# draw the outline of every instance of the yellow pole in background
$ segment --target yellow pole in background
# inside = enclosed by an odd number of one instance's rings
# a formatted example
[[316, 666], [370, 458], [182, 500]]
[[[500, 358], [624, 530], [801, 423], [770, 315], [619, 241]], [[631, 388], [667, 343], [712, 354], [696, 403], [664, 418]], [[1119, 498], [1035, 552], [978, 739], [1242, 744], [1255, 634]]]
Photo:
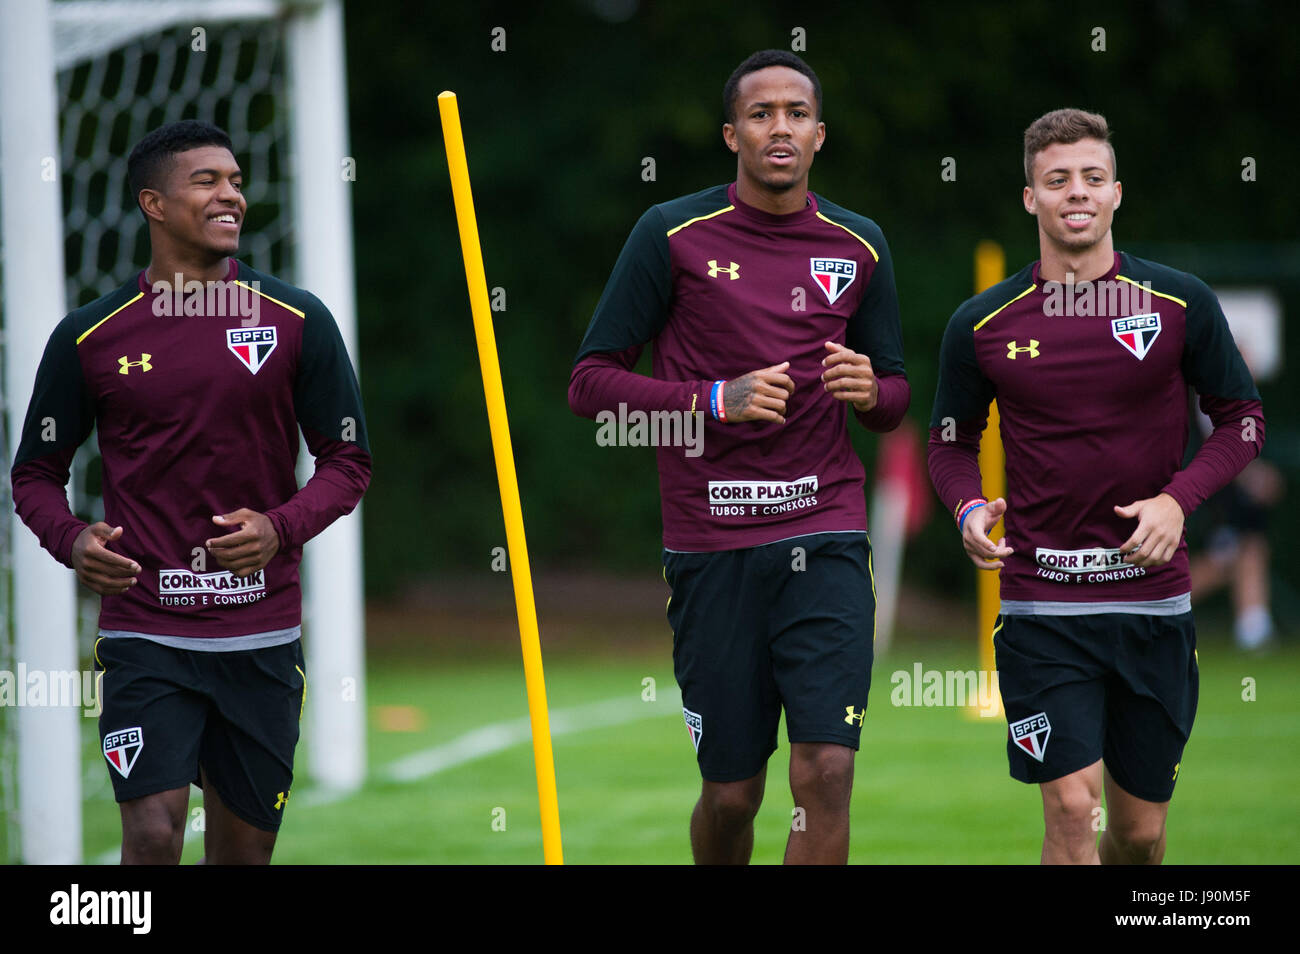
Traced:
[[438, 100], [461, 243], [504, 516], [520, 632], [533, 741], [545, 864], [563, 864], [554, 764], [538, 628], [518, 487], [483, 263], [456, 97], [451, 91], [440, 92]]
[[[981, 670], [992, 673], [996, 669], [993, 641], [993, 632], [1000, 605], [999, 590], [1000, 570], [977, 570], [978, 639]], [[979, 454], [979, 465], [984, 496], [991, 501], [1006, 494], [1004, 451], [1000, 436], [1000, 422], [997, 405], [995, 400], [990, 406], [987, 425], [982, 437]], [[975, 290], [977, 294], [1005, 279], [1005, 253], [998, 243], [985, 240], [978, 243], [975, 252]], [[996, 541], [1005, 533], [1001, 519], [989, 533], [990, 539]], [[996, 698], [998, 715], [1003, 714], [1000, 692]]]

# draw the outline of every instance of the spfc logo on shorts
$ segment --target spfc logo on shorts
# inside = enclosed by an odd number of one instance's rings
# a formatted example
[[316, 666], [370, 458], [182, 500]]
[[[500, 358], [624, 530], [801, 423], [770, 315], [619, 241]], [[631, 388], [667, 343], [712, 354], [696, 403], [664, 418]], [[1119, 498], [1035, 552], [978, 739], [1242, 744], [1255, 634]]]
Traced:
[[1129, 351], [1140, 360], [1144, 359], [1160, 332], [1161, 328], [1160, 314], [1156, 313], [1114, 319], [1111, 321], [1113, 336]]
[[827, 296], [829, 303], [833, 304], [853, 282], [856, 276], [857, 263], [852, 260], [833, 258], [810, 258], [811, 276]]
[[127, 778], [138, 758], [143, 746], [143, 736], [141, 727], [134, 727], [107, 733], [103, 741], [103, 755], [123, 778]]
[[254, 374], [258, 372], [275, 349], [277, 342], [277, 335], [275, 326], [262, 327], [227, 329], [226, 333], [229, 350]]
[[700, 742], [702, 735], [702, 718], [699, 714], [683, 708], [684, 719], [690, 736], [696, 751], [698, 754]]
[[1051, 729], [1046, 713], [1041, 712], [1035, 715], [1009, 724], [1010, 737], [1016, 745], [1041, 763], [1044, 759], [1045, 751]]

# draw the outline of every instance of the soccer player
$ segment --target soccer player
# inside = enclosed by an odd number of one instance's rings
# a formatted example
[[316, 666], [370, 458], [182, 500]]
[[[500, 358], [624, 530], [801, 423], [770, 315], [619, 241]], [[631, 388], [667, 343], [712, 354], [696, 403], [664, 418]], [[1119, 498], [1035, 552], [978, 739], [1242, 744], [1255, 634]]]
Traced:
[[[129, 184], [150, 229], [151, 261], [117, 290], [69, 314], [53, 330], [40, 365], [11, 477], [16, 510], [45, 547], [102, 598], [94, 662], [101, 673], [99, 729], [123, 825], [122, 863], [177, 863], [181, 857], [191, 781], [204, 788], [206, 860], [210, 863], [268, 863], [289, 793], [306, 683], [300, 640], [301, 604], [298, 568], [304, 544], [357, 504], [370, 479], [370, 459], [358, 383], [333, 318], [318, 298], [234, 260], [246, 208], [240, 171], [227, 133], [205, 122], [183, 121], [159, 127], [137, 143], [128, 160]], [[65, 489], [74, 452], [96, 425], [103, 464], [104, 521], [88, 525], [70, 512]], [[315, 458], [315, 474], [300, 490], [294, 478], [300, 427]]]
[[[1037, 219], [1041, 259], [961, 305], [946, 328], [929, 445], [929, 470], [940, 497], [952, 510], [966, 552], [978, 568], [1001, 571], [1001, 614], [994, 639], [1001, 692], [1009, 725], [1007, 749], [1012, 777], [1040, 785], [1044, 814], [1042, 863], [1159, 863], [1164, 855], [1167, 811], [1197, 706], [1198, 681], [1184, 517], [1242, 470], [1263, 445], [1262, 404], [1213, 293], [1194, 276], [1114, 250], [1111, 227], [1122, 193], [1105, 117], [1072, 108], [1048, 113], [1030, 124], [1024, 135], [1024, 208]], [[982, 495], [976, 447], [996, 397], [1007, 464], [1007, 497], [986, 501]], [[1188, 386], [1194, 388], [1215, 429], [1187, 467], [1180, 470], [1188, 438]], [[987, 535], [1004, 515], [1007, 534], [995, 544]]]
[[[589, 417], [618, 410], [704, 418], [702, 447], [659, 446], [665, 577], [672, 591], [667, 614], [674, 633], [674, 667], [704, 784], [689, 827], [696, 863], [747, 863], [782, 707], [791, 744], [790, 783], [795, 805], [786, 863], [844, 863], [847, 859], [853, 765], [867, 703], [874, 631], [874, 604], [861, 463], [852, 450], [846, 426], [848, 408], [871, 431], [888, 431], [899, 424], [911, 397], [904, 371], [897, 299], [888, 247], [877, 224], [808, 192], [809, 169], [825, 138], [821, 85], [812, 69], [792, 53], [768, 49], [746, 59], [724, 84], [722, 139], [736, 158], [736, 181], [655, 206], [639, 219], [620, 255], [578, 353], [568, 392], [574, 413]], [[652, 377], [632, 371], [646, 343], [654, 342]]]

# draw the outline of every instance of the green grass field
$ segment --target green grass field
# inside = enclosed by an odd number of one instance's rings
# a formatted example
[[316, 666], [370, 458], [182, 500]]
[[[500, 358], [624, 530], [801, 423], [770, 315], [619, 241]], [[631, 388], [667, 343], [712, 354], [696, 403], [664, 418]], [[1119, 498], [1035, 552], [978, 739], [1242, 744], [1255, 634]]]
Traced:
[[[306, 748], [299, 747], [300, 772], [274, 858], [278, 863], [368, 863], [533, 864], [542, 858], [532, 751], [520, 722], [527, 714], [519, 652], [505, 639], [466, 653], [454, 647], [428, 650], [413, 632], [403, 648], [372, 650], [368, 673], [369, 753], [372, 781], [351, 797], [329, 800], [301, 775]], [[619, 653], [611, 633], [594, 631], [561, 640], [545, 657], [566, 860], [570, 863], [689, 864], [687, 820], [699, 786], [694, 754], [683, 725], [665, 629], [662, 652], [642, 638]], [[973, 645], [954, 639], [941, 642], [903, 632], [886, 658], [877, 661], [872, 695], [856, 765], [851, 862], [876, 864], [1037, 862], [1042, 823], [1037, 791], [1007, 777], [1004, 720], [971, 718], [956, 708], [899, 708], [890, 704], [890, 674], [920, 661], [926, 669], [975, 669]], [[1221, 633], [1201, 632], [1201, 703], [1171, 811], [1168, 864], [1293, 863], [1300, 861], [1300, 823], [1294, 805], [1300, 774], [1300, 645], [1255, 658], [1235, 652]], [[119, 842], [117, 813], [90, 719], [86, 720], [85, 849], [87, 861], [111, 859]], [[780, 862], [793, 806], [786, 781], [788, 748], [782, 728], [781, 747], [770, 761], [766, 802], [756, 824], [755, 863]], [[432, 749], [444, 755], [461, 739], [460, 761], [419, 777], [398, 779], [392, 768], [401, 760]], [[1256, 701], [1243, 701], [1243, 678], [1255, 679]], [[201, 855], [201, 841], [194, 837], [185, 848], [187, 862]], [[654, 679], [655, 701], [643, 701], [647, 678]]]

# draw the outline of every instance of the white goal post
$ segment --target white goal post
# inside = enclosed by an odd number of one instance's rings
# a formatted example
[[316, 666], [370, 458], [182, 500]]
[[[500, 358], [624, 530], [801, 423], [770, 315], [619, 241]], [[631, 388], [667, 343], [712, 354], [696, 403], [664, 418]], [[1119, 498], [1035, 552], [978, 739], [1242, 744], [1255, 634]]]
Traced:
[[[354, 363], [357, 353], [342, 7], [339, 0], [3, 0], [0, 9], [0, 315], [3, 329], [4, 496], [37, 365], [50, 332], [66, 312], [118, 286], [142, 261], [147, 233], [136, 209], [123, 202], [126, 152], [145, 132], [164, 121], [199, 117], [227, 127], [249, 175], [249, 214], [240, 257], [316, 294], [332, 311]], [[365, 777], [365, 696], [360, 513], [341, 520], [306, 547], [302, 568], [309, 688], [298, 776], [332, 788], [355, 789]], [[94, 725], [76, 705], [23, 705], [1, 714], [8, 739], [0, 739], [0, 812], [5, 815], [9, 859], [32, 863], [81, 862], [82, 744]], [[27, 672], [69, 673], [86, 666], [89, 616], [78, 639], [77, 589], [72, 574], [45, 553], [9, 507], [0, 570], [0, 669], [22, 664]], [[87, 450], [74, 468], [74, 504], [98, 516], [100, 504], [80, 491]], [[311, 458], [303, 448], [299, 483], [311, 474]], [[102, 762], [84, 776], [107, 780]]]

